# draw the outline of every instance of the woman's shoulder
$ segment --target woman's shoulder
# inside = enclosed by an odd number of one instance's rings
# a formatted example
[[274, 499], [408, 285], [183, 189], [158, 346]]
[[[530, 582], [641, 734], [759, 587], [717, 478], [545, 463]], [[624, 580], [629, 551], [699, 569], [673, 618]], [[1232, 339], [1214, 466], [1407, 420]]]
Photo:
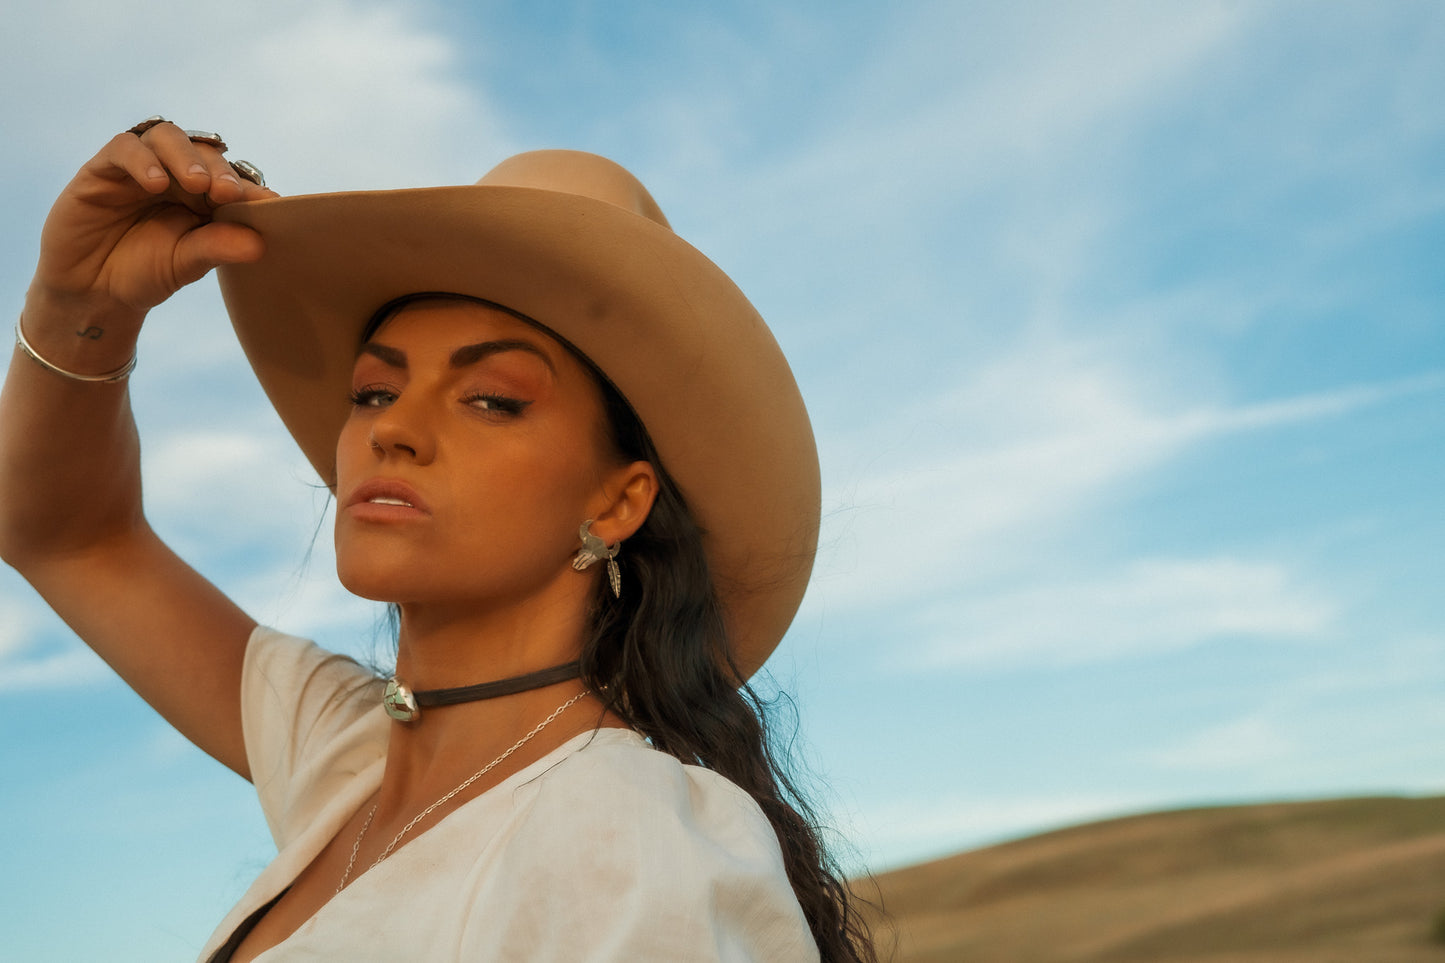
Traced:
[[652, 834], [677, 834], [748, 843], [755, 847], [776, 849], [775, 835], [758, 805], [747, 792], [719, 773], [687, 763], [656, 749], [636, 732], [622, 729], [602, 729], [583, 737], [579, 747], [537, 779], [534, 806], [567, 811], [574, 822], [605, 823], [615, 830], [619, 825]]
[[344, 655], [333, 654], [310, 641], [258, 626], [248, 642], [242, 679], [242, 724], [251, 776], [278, 845], [284, 845], [306, 826], [358, 774], [375, 765], [384, 756], [387, 719], [380, 707], [381, 682], [374, 674]]
[[291, 677], [304, 681], [311, 680], [319, 673], [340, 682], [372, 682], [377, 678], [375, 674], [347, 656], [326, 650], [311, 640], [291, 635], [259, 623], [253, 630], [247, 644], [245, 662], [248, 674], [261, 677], [271, 681]]
[[253, 632], [246, 649], [242, 681], [243, 726], [248, 745], [273, 740], [282, 732], [298, 751], [302, 742], [328, 739], [363, 716], [376, 715], [383, 683], [376, 674], [347, 656], [327, 651], [309, 640], [291, 636], [260, 625]]
[[[533, 942], [512, 944], [513, 932], [492, 933], [517, 958], [622, 959], [817, 960], [816, 948], [786, 875], [776, 835], [758, 805], [745, 791], [719, 774], [679, 760], [650, 746], [641, 736], [625, 730], [602, 730], [583, 738], [573, 751], [516, 790], [520, 818], [498, 867], [514, 887], [529, 894], [517, 918], [536, 913], [539, 922], [564, 912], [574, 925], [560, 929], [550, 924], [544, 947]], [[569, 932], [590, 933], [588, 954], [575, 955], [576, 948], [547, 941], [565, 941]], [[523, 927], [534, 941], [538, 929]]]

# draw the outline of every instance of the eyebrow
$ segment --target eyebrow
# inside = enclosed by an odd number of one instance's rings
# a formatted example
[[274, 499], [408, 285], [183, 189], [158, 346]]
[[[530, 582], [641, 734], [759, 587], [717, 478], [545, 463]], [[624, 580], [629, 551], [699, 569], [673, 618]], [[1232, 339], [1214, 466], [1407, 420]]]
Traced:
[[[465, 345], [454, 350], [449, 357], [449, 366], [454, 369], [464, 368], [495, 354], [516, 350], [528, 352], [540, 358], [555, 376], [556, 370], [552, 361], [545, 352], [530, 342], [522, 339], [500, 339]], [[403, 350], [370, 341], [362, 345], [359, 353], [373, 356], [389, 366], [401, 369], [408, 368], [407, 356]]]

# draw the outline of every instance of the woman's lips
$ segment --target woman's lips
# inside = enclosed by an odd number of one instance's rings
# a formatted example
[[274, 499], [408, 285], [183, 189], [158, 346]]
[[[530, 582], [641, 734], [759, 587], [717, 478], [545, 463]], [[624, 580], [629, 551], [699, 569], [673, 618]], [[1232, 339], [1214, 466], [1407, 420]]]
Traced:
[[364, 483], [354, 490], [345, 507], [348, 514], [361, 519], [379, 520], [397, 520], [429, 515], [430, 510], [416, 490], [404, 482], [393, 479], [374, 479]]

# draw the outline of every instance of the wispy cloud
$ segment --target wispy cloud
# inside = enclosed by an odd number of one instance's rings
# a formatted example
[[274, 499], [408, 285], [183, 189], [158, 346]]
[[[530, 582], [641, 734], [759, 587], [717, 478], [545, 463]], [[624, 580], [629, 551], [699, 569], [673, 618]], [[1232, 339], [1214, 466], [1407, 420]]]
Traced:
[[1204, 443], [1227, 436], [1276, 430], [1345, 416], [1392, 401], [1445, 388], [1445, 377], [1434, 376], [1246, 404], [1183, 405], [1140, 388], [1151, 379], [1067, 350], [1043, 348], [996, 361], [971, 374], [963, 386], [909, 408], [849, 438], [824, 438], [824, 464], [830, 466], [820, 562], [812, 601], [836, 613], [923, 597], [955, 598], [972, 583], [994, 579], [1046, 537], [1055, 537], [1086, 521], [1087, 511], [1104, 492], [1125, 491], [1148, 473]]
[[1167, 747], [1148, 754], [1145, 761], [1160, 768], [1193, 772], [1227, 772], [1233, 770], [1248, 770], [1287, 758], [1297, 749], [1296, 742], [1269, 719], [1249, 717], [1230, 721], [1198, 731]]
[[145, 464], [148, 512], [182, 555], [204, 569], [214, 569], [225, 590], [256, 619], [295, 633], [322, 638], [333, 648], [369, 658], [378, 605], [350, 595], [336, 579], [334, 547], [334, 500], [312, 480], [315, 475], [287, 436], [280, 432], [242, 428], [228, 430], [199, 428], [165, 431], [148, 449]]
[[848, 71], [846, 93], [823, 101], [832, 107], [830, 122], [785, 164], [767, 169], [766, 190], [786, 193], [794, 210], [808, 217], [869, 215], [853, 222], [859, 226], [913, 219], [941, 201], [985, 194], [1003, 182], [1036, 177], [1079, 137], [1093, 139], [1112, 130], [1105, 122], [1167, 96], [1174, 81], [1190, 75], [1210, 52], [1220, 49], [1249, 17], [1241, 7], [1182, 8], [1135, 2], [1075, 7], [1036, 4], [964, 5], [944, 1], [906, 5], [868, 49], [866, 59]]
[[[145, 16], [94, 0], [59, 0], [45, 4], [22, 1], [10, 26], [28, 43], [12, 46], [0, 72], [9, 90], [44, 90], [46, 95], [8, 98], [0, 112], [5, 128], [33, 134], [48, 163], [76, 167], [85, 156], [70, 156], [80, 146], [93, 151], [102, 142], [75, 144], [77, 131], [94, 140], [89, 127], [121, 129], [139, 119], [136, 105], [174, 117], [180, 124], [221, 130], [238, 155], [258, 162], [282, 193], [466, 182], [481, 175], [480, 159], [506, 149], [508, 138], [485, 93], [464, 79], [463, 51], [434, 6], [328, 0], [299, 7], [277, 0], [260, 0], [247, 6], [191, 5], [169, 0], [147, 4]], [[117, 51], [152, 51], [128, 70], [114, 69], [101, 86], [75, 62]], [[58, 117], [57, 104], [67, 105], [67, 120]], [[67, 50], [68, 60], [54, 57], [57, 49]], [[479, 38], [470, 38], [472, 56]]]
[[952, 792], [908, 799], [897, 798], [874, 805], [865, 804], [855, 818], [866, 827], [866, 834], [884, 858], [870, 868], [877, 871], [924, 857], [992, 844], [1013, 837], [1149, 809], [1161, 801], [1143, 794], [1056, 793], [1026, 796], [979, 792]]
[[[249, 94], [272, 106], [264, 124], [248, 132], [251, 142], [267, 152], [276, 174], [273, 183], [285, 193], [468, 183], [483, 174], [485, 158], [498, 159], [509, 151], [510, 139], [482, 89], [465, 82], [464, 58], [458, 42], [436, 22], [428, 23], [426, 6], [381, 5], [340, 0], [308, 5], [286, 31], [256, 30], [237, 51], [236, 69], [249, 78]], [[471, 48], [472, 59], [483, 52]]]
[[[107, 677], [110, 671], [101, 660], [67, 633], [57, 640], [52, 617], [45, 611], [43, 603], [26, 588], [19, 586], [0, 585], [0, 612], [5, 612], [0, 624], [0, 673], [10, 685], [26, 690], [65, 688], [92, 684]], [[20, 581], [9, 573], [0, 573], [0, 582]]]
[[3, 669], [8, 683], [22, 688], [34, 690], [65, 688], [90, 685], [113, 677], [110, 669], [92, 652], [77, 643], [53, 652], [38, 654], [22, 652], [15, 659], [3, 659]]
[[[1234, 713], [1177, 732], [1159, 733], [1157, 742], [1137, 754], [1137, 764], [1183, 779], [1195, 776], [1212, 781], [1224, 777], [1235, 792], [1261, 796], [1308, 792], [1315, 785], [1325, 792], [1342, 790], [1331, 782], [1342, 767], [1357, 774], [1358, 784], [1343, 788], [1354, 792], [1361, 786], [1436, 788], [1445, 776], [1445, 767], [1436, 748], [1445, 729], [1445, 708], [1438, 697], [1445, 682], [1445, 640], [1438, 636], [1396, 635], [1376, 623], [1366, 626], [1337, 626], [1328, 645], [1314, 649], [1302, 669], [1252, 686], [1242, 679], [1233, 696], [1242, 707]], [[1406, 734], [1396, 730], [1398, 717], [1411, 720]]]
[[923, 639], [916, 664], [921, 667], [1068, 665], [1176, 651], [1218, 639], [1300, 640], [1318, 637], [1335, 621], [1336, 605], [1321, 592], [1298, 584], [1298, 578], [1279, 565], [1226, 559], [1143, 560], [1083, 580], [1061, 584], [1036, 584], [1014, 591], [933, 603], [917, 615], [917, 626]]
[[[1208, 443], [1235, 436], [1260, 435], [1337, 419], [1445, 390], [1445, 376], [1435, 375], [1251, 403], [1179, 405], [1141, 387], [1149, 378], [1069, 351], [1040, 350], [987, 365], [966, 383], [841, 442], [825, 441], [824, 462], [831, 472], [818, 568], [804, 613], [833, 627], [886, 612], [910, 645], [912, 667], [1060, 665], [1177, 651], [1221, 639], [1299, 640], [1322, 637], [1343, 615], [1342, 603], [1316, 574], [1254, 552], [1185, 556], [1161, 554], [1098, 560], [1081, 576], [1078, 538], [1096, 528], [1095, 510], [1106, 497], [1117, 503], [1170, 463]], [[838, 465], [868, 466], [852, 480]]]

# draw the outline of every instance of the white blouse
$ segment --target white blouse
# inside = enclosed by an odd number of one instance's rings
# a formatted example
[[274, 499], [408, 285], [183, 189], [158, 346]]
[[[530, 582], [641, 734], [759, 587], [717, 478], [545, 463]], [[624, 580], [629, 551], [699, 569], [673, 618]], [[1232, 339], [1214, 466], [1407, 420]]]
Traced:
[[[634, 731], [607, 729], [581, 735], [449, 814], [352, 882], [287, 939], [259, 956], [263, 961], [410, 960], [433, 961], [817, 961], [818, 951], [785, 874], [776, 836], [752, 797], [721, 776], [654, 750]], [[243, 723], [250, 770], [279, 853], [209, 940], [200, 960], [208, 960], [242, 922], [288, 887], [381, 783], [390, 720], [380, 705], [381, 682], [353, 661], [269, 629], [258, 628], [248, 644], [242, 685]]]

